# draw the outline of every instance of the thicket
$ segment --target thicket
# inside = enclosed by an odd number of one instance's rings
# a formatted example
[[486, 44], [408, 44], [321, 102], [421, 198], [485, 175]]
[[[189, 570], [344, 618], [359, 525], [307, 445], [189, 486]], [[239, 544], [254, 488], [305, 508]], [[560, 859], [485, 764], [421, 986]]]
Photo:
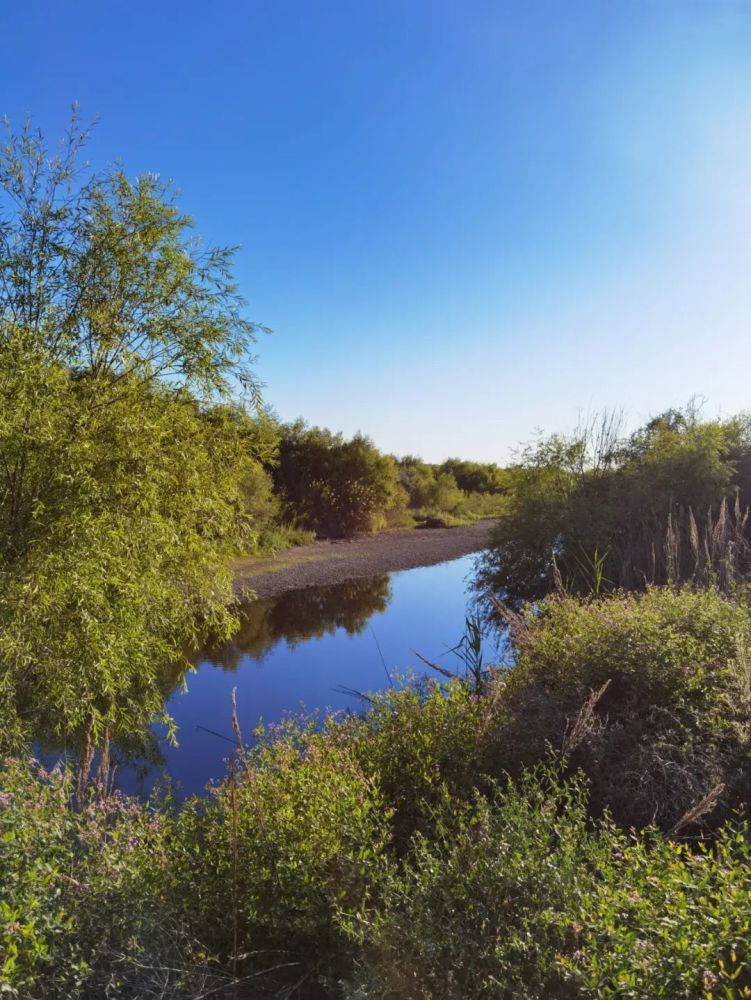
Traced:
[[337, 537], [372, 531], [384, 526], [387, 512], [397, 501], [397, 480], [395, 464], [391, 458], [381, 454], [367, 438], [359, 434], [348, 440], [325, 429], [307, 427], [302, 421], [281, 428], [278, 454], [273, 469], [274, 482], [283, 500], [288, 517], [324, 537]]
[[617, 414], [594, 419], [570, 436], [552, 435], [524, 448], [516, 465], [508, 470], [509, 490], [489, 552], [481, 567], [480, 585], [514, 603], [537, 599], [553, 590], [557, 575], [566, 589], [584, 594], [594, 589], [643, 588], [648, 584], [685, 581], [729, 587], [749, 571], [748, 505], [751, 500], [751, 425], [745, 416], [703, 422], [695, 405], [681, 411], [669, 410], [626, 438]]
[[88, 762], [93, 744], [105, 735], [137, 731], [162, 710], [160, 671], [185, 660], [185, 652], [208, 633], [232, 633], [230, 554], [253, 543], [256, 534], [251, 496], [265, 506], [269, 496], [255, 487], [263, 459], [263, 435], [244, 411], [223, 401], [240, 380], [253, 396], [257, 386], [244, 361], [257, 329], [247, 321], [230, 272], [232, 251], [203, 246], [191, 233], [192, 221], [178, 210], [170, 188], [149, 175], [131, 181], [119, 168], [100, 174], [81, 174], [79, 154], [88, 136], [74, 115], [68, 135], [55, 152], [28, 123], [18, 135], [9, 130], [0, 155], [0, 262], [0, 656], [1, 741], [8, 749], [31, 734], [76, 747]]
[[380, 453], [368, 438], [359, 434], [348, 440], [324, 428], [310, 427], [299, 420], [291, 424], [277, 426], [278, 449], [267, 464], [280, 505], [281, 523], [309, 529], [320, 537], [339, 537], [391, 527], [427, 526], [440, 523], [450, 526], [469, 523], [476, 518], [496, 516], [502, 508], [507, 484], [504, 471], [493, 465], [450, 459], [441, 465], [431, 465], [414, 456], [396, 458]]
[[412, 519], [420, 526], [440, 521], [448, 525], [468, 523], [477, 518], [497, 516], [504, 509], [504, 496], [508, 484], [504, 471], [494, 464], [487, 464], [450, 459], [440, 465], [426, 463], [416, 456], [405, 456], [397, 460], [399, 481], [404, 495], [404, 503]]
[[374, 696], [365, 715], [287, 723], [255, 735], [255, 746], [236, 753], [225, 781], [177, 810], [165, 799], [145, 804], [93, 787], [81, 793], [71, 769], [43, 770], [35, 761], [6, 761], [1, 776], [0, 924], [6, 992], [21, 997], [74, 996], [170, 997], [287, 995], [398, 998], [739, 998], [751, 991], [751, 843], [737, 810], [747, 800], [751, 775], [749, 711], [751, 676], [743, 651], [751, 626], [747, 608], [716, 591], [654, 589], [643, 595], [592, 598], [554, 597], [515, 624], [515, 666], [483, 673], [480, 687], [467, 677], [424, 682]]

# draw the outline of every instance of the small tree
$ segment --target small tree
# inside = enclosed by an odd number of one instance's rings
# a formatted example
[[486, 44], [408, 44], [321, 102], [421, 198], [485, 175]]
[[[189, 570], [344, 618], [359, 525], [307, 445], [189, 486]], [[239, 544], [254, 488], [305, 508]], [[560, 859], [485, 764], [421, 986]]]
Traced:
[[90, 741], [105, 729], [131, 729], [161, 709], [160, 671], [165, 663], [184, 662], [184, 651], [206, 630], [226, 631], [233, 623], [226, 609], [233, 593], [226, 553], [248, 537], [247, 486], [251, 472], [239, 422], [207, 415], [207, 404], [241, 383], [258, 394], [246, 352], [257, 328], [243, 317], [243, 304], [230, 273], [233, 250], [204, 248], [192, 232], [192, 220], [178, 210], [172, 189], [151, 175], [131, 180], [122, 169], [84, 175], [78, 161], [87, 136], [75, 113], [59, 152], [49, 153], [42, 136], [27, 123], [18, 135], [9, 128], [0, 157], [0, 649], [2, 711], [25, 723], [27, 732]]
[[381, 525], [385, 514], [396, 495], [398, 482], [394, 460], [380, 453], [368, 438], [358, 434], [348, 441], [341, 435], [317, 428], [307, 428], [301, 420], [283, 429], [278, 464], [274, 472], [276, 482], [286, 501], [288, 512], [321, 535], [332, 537], [343, 536], [374, 530]]

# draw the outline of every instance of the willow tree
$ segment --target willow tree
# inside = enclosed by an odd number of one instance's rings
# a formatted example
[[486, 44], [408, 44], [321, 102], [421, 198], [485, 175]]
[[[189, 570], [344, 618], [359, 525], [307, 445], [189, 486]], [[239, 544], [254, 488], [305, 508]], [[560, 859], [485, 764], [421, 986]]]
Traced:
[[0, 160], [0, 684], [6, 741], [30, 734], [66, 741], [135, 727], [161, 710], [160, 673], [208, 630], [226, 633], [232, 625], [226, 552], [243, 543], [252, 529], [246, 510], [249, 453], [229, 422], [212, 420], [206, 413], [216, 401], [242, 389], [256, 402], [259, 394], [249, 350], [258, 328], [245, 318], [243, 303], [231, 274], [234, 249], [207, 247], [194, 235], [192, 219], [179, 210], [173, 189], [153, 175], [130, 179], [120, 167], [98, 173], [80, 165], [88, 134], [74, 112], [70, 128], [56, 152], [28, 122], [18, 134], [8, 126]]

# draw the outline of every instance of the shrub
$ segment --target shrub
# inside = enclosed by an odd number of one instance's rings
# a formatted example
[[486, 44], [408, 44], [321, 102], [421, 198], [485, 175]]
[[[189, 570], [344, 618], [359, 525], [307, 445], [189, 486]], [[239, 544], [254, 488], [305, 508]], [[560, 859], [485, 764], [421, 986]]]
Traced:
[[[728, 561], [736, 574], [750, 570], [749, 526], [741, 504], [736, 517], [730, 518], [724, 502], [732, 507], [740, 489], [745, 504], [751, 444], [748, 418], [702, 422], [691, 405], [683, 411], [667, 411], [627, 438], [622, 438], [619, 418], [607, 414], [582, 426], [570, 436], [552, 435], [524, 448], [517, 465], [506, 471], [508, 495], [488, 553], [481, 563], [480, 590], [489, 588], [517, 606], [525, 600], [538, 600], [554, 588], [554, 559], [567, 589], [579, 594], [592, 591], [595, 575], [600, 587], [642, 589], [647, 585], [701, 578], [729, 578]], [[717, 536], [717, 521], [723, 521], [722, 539]]]
[[469, 795], [478, 777], [478, 766], [484, 724], [487, 720], [487, 705], [481, 698], [475, 697], [467, 684], [457, 680], [446, 685], [426, 681], [373, 695], [367, 713], [361, 718], [348, 718], [336, 724], [338, 731], [345, 733], [362, 768], [377, 784], [394, 811], [392, 824], [397, 847], [401, 850], [414, 830], [429, 828], [431, 821], [431, 809], [446, 788], [462, 796]]
[[561, 914], [576, 913], [584, 898], [592, 891], [596, 871], [607, 855], [607, 846], [587, 830], [585, 785], [578, 778], [563, 784], [555, 770], [541, 769], [463, 809], [448, 794], [436, 810], [434, 837], [416, 837], [406, 872], [392, 883], [383, 908], [361, 932], [365, 956], [363, 967], [348, 995], [354, 998], [465, 1000], [470, 997], [525, 998], [574, 996], [558, 963], [558, 954], [566, 949], [571, 935]]
[[260, 736], [257, 747], [235, 761], [229, 776], [205, 798], [189, 800], [176, 816], [168, 804], [93, 793], [77, 801], [72, 770], [59, 768], [49, 774], [35, 762], [6, 760], [0, 779], [0, 987], [17, 1000], [160, 997], [181, 1000], [206, 996], [346, 996], [352, 1000], [419, 1000], [619, 998], [739, 998], [751, 991], [751, 849], [745, 829], [726, 824], [709, 846], [670, 842], [653, 829], [625, 834], [607, 815], [593, 822], [586, 779], [566, 759], [547, 752], [543, 762], [497, 781], [482, 777], [482, 755], [491, 722], [499, 721], [499, 692], [473, 693], [466, 684], [451, 682], [444, 688], [396, 692], [378, 701], [370, 717], [287, 724]]
[[623, 824], [641, 826], [654, 821], [669, 829], [690, 806], [720, 782], [726, 785], [724, 804], [746, 800], [750, 770], [746, 649], [751, 638], [751, 613], [743, 606], [714, 591], [655, 589], [642, 595], [622, 594], [587, 600], [555, 596], [527, 614], [517, 631], [517, 662], [504, 681], [503, 714], [497, 726], [496, 769], [538, 760], [548, 742], [560, 747], [565, 732], [589, 696], [608, 682], [591, 724], [574, 757], [592, 779], [594, 803], [610, 807]]
[[734, 1000], [751, 995], [751, 906], [751, 855], [747, 829], [730, 826], [724, 828], [711, 848], [691, 848], [653, 836], [620, 838], [610, 833], [610, 863], [602, 868], [591, 892], [582, 899], [578, 913], [571, 910], [578, 936], [577, 949], [561, 960], [580, 996], [609, 1000], [626, 997], [663, 998], [703, 998], [707, 1000]]
[[358, 434], [347, 442], [342, 436], [317, 428], [307, 428], [301, 420], [282, 429], [278, 462], [273, 470], [274, 480], [287, 505], [287, 513], [305, 526], [326, 537], [340, 537], [374, 530], [384, 525], [386, 512], [396, 499], [397, 487], [396, 467], [392, 459], [381, 454], [367, 438]]
[[177, 959], [184, 984], [190, 979], [189, 941], [172, 904], [164, 895], [169, 818], [120, 795], [93, 799], [75, 809], [73, 771], [59, 767], [48, 773], [36, 761], [6, 760], [0, 779], [0, 968], [0, 990], [19, 998], [98, 996], [147, 996], [155, 985], [167, 987]]
[[653, 832], [638, 837], [621, 833], [608, 820], [593, 826], [588, 822], [586, 786], [579, 776], [565, 781], [559, 764], [552, 760], [463, 809], [448, 797], [438, 811], [437, 833], [431, 840], [416, 838], [408, 867], [390, 883], [383, 907], [368, 922], [353, 930], [364, 949], [358, 972], [345, 992], [350, 1000], [464, 1000], [484, 997], [502, 1000], [641, 998], [741, 998], [751, 990], [750, 930], [751, 852], [745, 831], [727, 827], [711, 850], [670, 843]]
[[339, 926], [340, 913], [359, 920], [372, 904], [384, 867], [391, 811], [374, 781], [363, 772], [348, 742], [292, 725], [265, 738], [242, 762], [237, 774], [213, 790], [210, 801], [192, 800], [179, 816], [176, 890], [198, 917], [199, 925], [217, 953], [228, 959], [234, 951], [232, 909], [238, 908], [238, 945], [243, 954], [242, 973], [261, 971], [280, 962], [294, 965], [292, 982], [300, 978], [301, 971], [328, 979], [349, 953]]

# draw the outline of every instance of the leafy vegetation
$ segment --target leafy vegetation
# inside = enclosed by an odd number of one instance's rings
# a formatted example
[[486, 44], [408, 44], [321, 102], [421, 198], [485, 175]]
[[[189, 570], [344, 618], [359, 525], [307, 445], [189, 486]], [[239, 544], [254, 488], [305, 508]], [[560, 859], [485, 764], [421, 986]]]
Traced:
[[327, 430], [306, 427], [302, 420], [282, 428], [278, 458], [273, 471], [275, 482], [291, 517], [322, 536], [336, 537], [374, 530], [385, 525], [385, 515], [396, 499], [397, 484], [394, 463], [389, 457], [381, 455], [367, 438], [359, 434], [349, 441]]
[[247, 418], [216, 403], [239, 380], [256, 390], [244, 361], [255, 328], [241, 316], [242, 302], [229, 275], [231, 251], [203, 248], [190, 234], [191, 220], [179, 212], [168, 189], [149, 176], [131, 182], [120, 169], [83, 178], [76, 163], [86, 137], [75, 118], [60, 152], [52, 155], [28, 124], [18, 136], [10, 133], [0, 159], [0, 188], [4, 196], [0, 240], [4, 279], [0, 288], [0, 552], [3, 584], [0, 596], [0, 651], [5, 744], [12, 745], [26, 732], [88, 748], [106, 732], [130, 731], [161, 711], [160, 668], [184, 659], [184, 650], [208, 632], [228, 633], [234, 626], [227, 555], [250, 541], [254, 527], [247, 499], [256, 470], [251, 449], [244, 446]]
[[595, 588], [643, 588], [646, 584], [684, 581], [729, 585], [749, 569], [747, 506], [751, 497], [748, 480], [751, 443], [746, 418], [702, 422], [695, 406], [682, 411], [669, 411], [623, 440], [618, 419], [611, 416], [595, 419], [569, 437], [554, 435], [524, 449], [516, 466], [509, 470], [510, 482], [507, 503], [495, 532], [494, 542], [482, 568], [480, 587], [488, 587], [515, 603], [539, 598], [554, 588], [556, 569], [566, 589], [584, 594]]
[[[167, 801], [141, 802], [106, 792], [106, 777], [82, 793], [71, 768], [45, 772], [34, 762], [8, 761], [2, 771], [0, 933], [4, 951], [4, 981], [13, 996], [200, 996], [207, 987], [227, 996], [281, 995], [292, 989], [305, 996], [410, 997], [742, 997], [751, 986], [750, 838], [731, 812], [744, 801], [750, 777], [748, 666], [739, 653], [751, 627], [748, 609], [716, 591], [655, 589], [641, 596], [552, 597], [538, 613], [515, 621], [515, 666], [486, 673], [479, 688], [470, 677], [411, 685], [375, 696], [365, 715], [287, 723], [257, 734], [254, 749], [238, 752], [223, 783], [177, 810]], [[590, 693], [603, 679], [611, 683], [597, 700]]]
[[504, 471], [493, 464], [485, 464], [449, 459], [441, 465], [431, 465], [414, 456], [406, 456], [398, 460], [399, 481], [405, 496], [405, 503], [414, 522], [419, 526], [430, 526], [433, 522], [450, 526], [470, 523], [477, 518], [497, 516], [504, 508], [504, 496], [507, 486]]

